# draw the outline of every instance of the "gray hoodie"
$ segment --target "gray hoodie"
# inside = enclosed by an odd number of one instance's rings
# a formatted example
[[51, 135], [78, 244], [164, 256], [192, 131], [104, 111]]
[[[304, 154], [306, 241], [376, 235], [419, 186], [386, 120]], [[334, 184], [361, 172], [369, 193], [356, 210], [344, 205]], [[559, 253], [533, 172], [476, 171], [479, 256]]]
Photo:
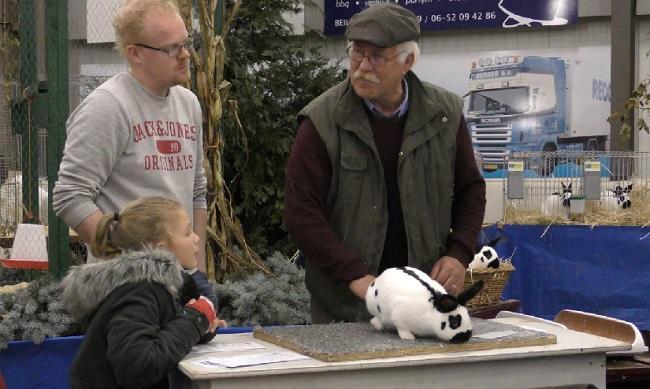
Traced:
[[128, 72], [123, 72], [111, 78], [94, 90], [71, 114], [67, 123], [67, 138], [57, 181], [53, 193], [53, 209], [70, 227], [76, 227], [92, 213], [99, 210], [103, 213], [119, 212], [128, 203], [138, 198], [151, 195], [160, 195], [176, 198], [192, 218], [194, 209], [206, 209], [206, 179], [203, 166], [202, 127], [201, 109], [197, 98], [192, 92], [181, 86], [173, 86], [165, 97], [155, 95], [149, 92]]

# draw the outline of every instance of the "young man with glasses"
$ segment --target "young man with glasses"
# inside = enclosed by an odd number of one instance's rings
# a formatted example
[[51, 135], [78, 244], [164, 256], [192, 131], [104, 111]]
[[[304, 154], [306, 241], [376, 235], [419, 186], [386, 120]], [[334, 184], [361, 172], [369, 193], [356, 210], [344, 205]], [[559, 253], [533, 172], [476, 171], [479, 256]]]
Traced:
[[[203, 253], [206, 231], [206, 179], [203, 167], [202, 134], [202, 113], [197, 97], [181, 85], [189, 79], [189, 48], [191, 44], [186, 27], [174, 2], [169, 0], [131, 0], [118, 10], [114, 23], [116, 35], [116, 48], [128, 63], [128, 70], [114, 76], [95, 89], [71, 114], [67, 123], [67, 138], [53, 197], [53, 207], [56, 213], [88, 243], [93, 239], [98, 221], [103, 214], [118, 212], [128, 203], [138, 198], [153, 195], [163, 195], [178, 200], [193, 219], [193, 229], [201, 239], [198, 267], [205, 271], [205, 261]], [[96, 260], [89, 255], [89, 262]]]
[[394, 3], [382, 3], [370, 7], [352, 17], [346, 31], [350, 64], [348, 79], [311, 101], [299, 114], [299, 129], [288, 161], [286, 173], [284, 222], [306, 258], [306, 284], [311, 294], [311, 316], [314, 323], [367, 320], [369, 316], [364, 301], [367, 289], [377, 275], [387, 268], [409, 265], [420, 269], [441, 283], [451, 294], [458, 294], [464, 282], [465, 269], [473, 256], [473, 248], [483, 220], [485, 205], [485, 183], [476, 166], [470, 138], [462, 113], [463, 99], [445, 90], [420, 80], [411, 70], [418, 54], [419, 22], [412, 12]]

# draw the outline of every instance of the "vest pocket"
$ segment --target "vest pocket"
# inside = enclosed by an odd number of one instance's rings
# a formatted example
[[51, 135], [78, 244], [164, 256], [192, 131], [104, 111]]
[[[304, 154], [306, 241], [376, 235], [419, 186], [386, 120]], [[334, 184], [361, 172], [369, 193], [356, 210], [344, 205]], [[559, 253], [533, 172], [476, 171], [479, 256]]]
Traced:
[[347, 155], [343, 154], [341, 157], [341, 168], [339, 174], [339, 186], [338, 190], [340, 199], [347, 204], [352, 204], [356, 206], [360, 200], [361, 192], [368, 165], [366, 156], [352, 155]]
[[343, 168], [349, 170], [354, 171], [365, 170], [367, 167], [367, 160], [366, 156], [351, 155], [347, 155], [343, 154], [341, 157], [341, 164]]

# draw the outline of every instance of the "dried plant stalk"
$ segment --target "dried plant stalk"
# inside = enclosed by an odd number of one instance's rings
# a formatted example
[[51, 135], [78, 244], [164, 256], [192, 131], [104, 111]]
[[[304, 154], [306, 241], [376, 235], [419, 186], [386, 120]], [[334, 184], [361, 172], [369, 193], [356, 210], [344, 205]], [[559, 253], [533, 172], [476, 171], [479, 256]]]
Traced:
[[[199, 52], [193, 49], [190, 51], [196, 83], [191, 89], [196, 93], [201, 104], [204, 115], [203, 137], [204, 145], [204, 165], [208, 179], [208, 218], [206, 250], [206, 257], [208, 276], [219, 281], [227, 274], [260, 270], [267, 274], [271, 274], [261, 259], [247, 244], [242, 226], [231, 205], [229, 192], [223, 178], [221, 159], [225, 144], [219, 125], [223, 114], [223, 104], [227, 102], [228, 95], [231, 83], [223, 79], [226, 51], [224, 38], [241, 4], [241, 0], [234, 1], [233, 5], [224, 16], [224, 22], [219, 35], [216, 33], [214, 19], [218, 3], [226, 0], [197, 0], [201, 47]], [[192, 0], [177, 0], [181, 14], [187, 26], [192, 26]], [[218, 268], [214, 267], [216, 257]]]

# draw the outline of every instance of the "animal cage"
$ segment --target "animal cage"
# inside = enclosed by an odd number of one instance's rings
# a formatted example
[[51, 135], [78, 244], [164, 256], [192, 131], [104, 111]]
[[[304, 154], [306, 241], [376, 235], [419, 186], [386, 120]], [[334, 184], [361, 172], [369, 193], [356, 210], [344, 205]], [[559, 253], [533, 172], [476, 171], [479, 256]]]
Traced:
[[[636, 216], [641, 220], [645, 214], [650, 193], [650, 153], [645, 152], [587, 151], [563, 151], [559, 152], [514, 152], [508, 162], [518, 161], [523, 163], [523, 196], [519, 194], [515, 198], [511, 195], [512, 175], [508, 172], [508, 177], [504, 182], [504, 223], [525, 224], [545, 223], [551, 220], [562, 222], [583, 222], [590, 223], [588, 215], [597, 215], [601, 218], [608, 215], [625, 216], [628, 223]], [[574, 205], [581, 199], [585, 199], [586, 194], [586, 209], [574, 213]], [[594, 182], [598, 190], [594, 198]], [[586, 176], [590, 184], [586, 185]], [[645, 212], [639, 213], [640, 208]]]
[[39, 214], [34, 211], [34, 216], [38, 218], [42, 224], [47, 224], [48, 200], [48, 186], [46, 165], [47, 131], [42, 128], [38, 130], [37, 158], [29, 158], [37, 163], [38, 179], [38, 187], [32, 187], [28, 179], [24, 179], [22, 175], [21, 150], [22, 137], [11, 133], [7, 131], [6, 136], [0, 145], [3, 152], [0, 161], [0, 169], [2, 177], [0, 181], [0, 236], [10, 235], [15, 229], [17, 224], [23, 221], [24, 212], [33, 212], [24, 206], [23, 199], [23, 190], [29, 196], [33, 193], [38, 196]]

